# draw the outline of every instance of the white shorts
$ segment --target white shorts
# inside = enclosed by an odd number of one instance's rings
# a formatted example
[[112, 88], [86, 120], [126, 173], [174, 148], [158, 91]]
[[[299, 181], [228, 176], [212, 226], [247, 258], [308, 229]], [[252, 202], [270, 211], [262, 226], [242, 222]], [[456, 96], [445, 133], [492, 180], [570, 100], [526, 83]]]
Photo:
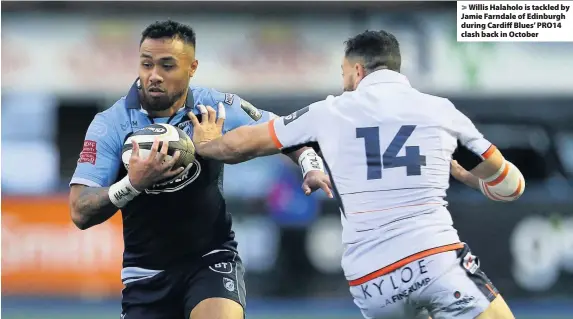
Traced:
[[473, 319], [486, 310], [497, 295], [498, 291], [480, 268], [478, 258], [472, 254], [468, 246], [461, 243], [432, 249], [418, 253], [361, 278], [350, 282], [350, 291], [354, 299], [355, 304], [360, 308], [364, 318], [370, 319], [387, 318], [428, 318], [428, 313], [434, 319], [456, 318]]

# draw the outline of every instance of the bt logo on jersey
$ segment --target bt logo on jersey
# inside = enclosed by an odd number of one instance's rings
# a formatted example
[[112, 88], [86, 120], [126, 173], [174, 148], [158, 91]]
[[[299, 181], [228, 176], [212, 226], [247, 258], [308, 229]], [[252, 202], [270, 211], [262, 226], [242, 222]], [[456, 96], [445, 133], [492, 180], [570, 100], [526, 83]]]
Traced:
[[233, 266], [231, 262], [220, 262], [222, 263], [217, 263], [213, 265], [209, 266], [209, 269], [215, 272], [224, 274], [228, 274], [232, 272], [233, 270]]

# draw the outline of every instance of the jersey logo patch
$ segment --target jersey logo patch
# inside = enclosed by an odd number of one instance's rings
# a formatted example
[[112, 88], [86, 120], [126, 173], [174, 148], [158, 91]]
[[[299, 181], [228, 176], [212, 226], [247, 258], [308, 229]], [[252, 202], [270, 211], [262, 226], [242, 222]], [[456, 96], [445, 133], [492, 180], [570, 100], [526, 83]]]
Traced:
[[226, 93], [225, 95], [224, 102], [225, 103], [229, 105], [232, 105], [234, 100], [235, 95], [233, 94]]
[[121, 129], [124, 131], [128, 130], [130, 128], [137, 128], [138, 126], [138, 122], [136, 120], [132, 120], [131, 122], [131, 126], [130, 127], [130, 122], [129, 120], [124, 123], [125, 124], [120, 124]]
[[285, 126], [297, 119], [301, 116], [309, 111], [309, 106], [306, 107], [295, 112], [289, 115], [284, 117], [283, 120]]
[[224, 274], [228, 274], [232, 272], [233, 270], [232, 263], [228, 262], [220, 262], [222, 263], [217, 263], [211, 266], [209, 266], [209, 269], [215, 272]]
[[223, 280], [224, 287], [229, 291], [232, 292], [235, 290], [235, 286], [234, 281], [228, 278], [224, 277]]
[[83, 148], [80, 154], [78, 161], [78, 163], [89, 163], [93, 165], [95, 165], [97, 157], [97, 149], [96, 151], [97, 142], [92, 140], [85, 140], [83, 146]]
[[479, 268], [480, 264], [478, 257], [477, 257], [469, 252], [463, 257], [462, 262], [462, 266], [471, 274], [475, 274]]
[[178, 124], [177, 127], [184, 131], [185, 133], [191, 137], [193, 132], [193, 129], [192, 124], [190, 120], [186, 121], [185, 121]]
[[262, 117], [262, 112], [252, 105], [252, 104], [245, 100], [241, 99], [241, 107], [253, 120], [257, 121], [261, 119]]
[[148, 194], [156, 194], [174, 192], [178, 191], [190, 184], [198, 178], [201, 172], [201, 164], [195, 158], [195, 161], [181, 173], [173, 178], [161, 183], [156, 184], [149, 188], [144, 191]]

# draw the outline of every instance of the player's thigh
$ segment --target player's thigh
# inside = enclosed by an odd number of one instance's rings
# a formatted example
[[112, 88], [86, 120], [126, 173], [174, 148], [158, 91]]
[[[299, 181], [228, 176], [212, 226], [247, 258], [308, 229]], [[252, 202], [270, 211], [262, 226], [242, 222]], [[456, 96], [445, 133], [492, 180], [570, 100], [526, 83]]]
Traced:
[[190, 314], [189, 319], [244, 319], [244, 311], [242, 306], [237, 302], [233, 300], [222, 298], [209, 298], [201, 301], [198, 305], [194, 307]]
[[179, 299], [176, 298], [178, 288], [176, 283], [178, 279], [171, 277], [167, 272], [163, 272], [152, 277], [127, 283], [122, 291], [122, 319], [160, 319], [183, 318], [183, 308], [181, 302], [175, 302]]
[[244, 309], [246, 305], [246, 292], [244, 278], [245, 270], [239, 257], [234, 253], [223, 253], [219, 256], [212, 256], [211, 262], [202, 268], [186, 281], [186, 292], [184, 298], [186, 317], [190, 317], [194, 319], [208, 319], [212, 318], [231, 319], [244, 319]]
[[468, 319], [474, 319], [489, 310], [492, 304], [500, 294], [493, 284], [479, 266], [479, 260], [469, 249], [466, 244], [464, 248], [456, 252], [449, 252], [440, 254], [435, 256], [437, 262], [445, 267], [443, 274], [420, 293], [420, 300], [429, 311], [433, 319], [457, 318]]
[[486, 310], [475, 319], [515, 319], [514, 315], [505, 301], [501, 295], [496, 295], [498, 296], [494, 299]]

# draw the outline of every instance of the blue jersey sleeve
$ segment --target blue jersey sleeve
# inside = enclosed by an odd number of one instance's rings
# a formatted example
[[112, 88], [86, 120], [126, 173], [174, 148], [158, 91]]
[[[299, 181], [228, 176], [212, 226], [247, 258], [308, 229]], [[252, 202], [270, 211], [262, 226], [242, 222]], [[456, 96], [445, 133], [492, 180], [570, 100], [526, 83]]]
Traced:
[[213, 90], [212, 89], [211, 94], [213, 102], [212, 106], [216, 109], [219, 102], [222, 102], [226, 111], [226, 117], [223, 129], [223, 133], [225, 133], [241, 126], [258, 124], [266, 122], [277, 116], [270, 112], [265, 111], [257, 108], [247, 101], [240, 98], [237, 94], [223, 93]]
[[84, 140], [83, 147], [78, 159], [77, 166], [70, 184], [80, 184], [93, 187], [106, 187], [111, 185], [117, 177], [119, 169], [122, 164], [121, 157], [121, 150], [122, 146], [112, 118], [109, 114], [100, 113], [95, 116], [88, 129]]

